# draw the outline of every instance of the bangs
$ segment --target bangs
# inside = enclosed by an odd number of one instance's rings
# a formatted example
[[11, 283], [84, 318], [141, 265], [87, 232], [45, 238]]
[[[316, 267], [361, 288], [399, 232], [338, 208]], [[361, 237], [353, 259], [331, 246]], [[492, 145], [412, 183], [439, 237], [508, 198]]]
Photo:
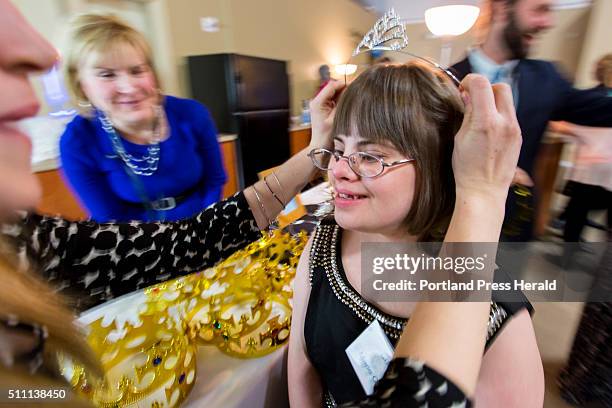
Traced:
[[372, 102], [372, 97], [364, 92], [360, 92], [354, 87], [346, 90], [342, 95], [343, 103], [339, 105], [334, 121], [332, 132], [333, 138], [339, 135], [352, 136], [358, 136], [368, 142], [376, 144], [392, 144], [397, 148], [393, 142], [392, 138], [385, 136], [390, 134], [389, 126], [385, 126], [385, 122], [379, 117], [380, 106]]
[[411, 69], [405, 65], [380, 65], [373, 68], [363, 73], [351, 83], [343, 93], [338, 106], [331, 133], [334, 137], [341, 134], [349, 136], [358, 136], [369, 142], [384, 145], [391, 145], [403, 154], [412, 155], [415, 150], [415, 128], [424, 125], [419, 118], [424, 117], [423, 107], [417, 89], [417, 82], [411, 76]]
[[107, 33], [109, 34], [89, 43], [82, 52], [83, 57], [94, 53], [97, 61], [106, 60], [122, 60], [134, 58], [134, 51], [141, 57], [143, 63], [150, 63], [149, 58], [149, 51], [147, 45], [127, 34], [123, 33], [116, 35], [112, 33]]

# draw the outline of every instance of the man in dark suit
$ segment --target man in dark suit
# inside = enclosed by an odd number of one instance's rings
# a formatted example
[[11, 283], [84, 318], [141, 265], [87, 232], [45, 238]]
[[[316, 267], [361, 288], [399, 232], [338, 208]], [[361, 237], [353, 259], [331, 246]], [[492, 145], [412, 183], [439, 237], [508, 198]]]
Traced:
[[[553, 26], [553, 0], [486, 0], [482, 10], [490, 10], [484, 43], [470, 50], [467, 57], [451, 68], [460, 79], [473, 72], [485, 75], [492, 83], [505, 82], [512, 87], [519, 124], [522, 130], [523, 142], [515, 179], [518, 183], [529, 184], [540, 143], [549, 121], [562, 120], [582, 125], [602, 127], [612, 127], [612, 99], [592, 90], [578, 90], [549, 62], [527, 58], [531, 46], [537, 35]], [[532, 196], [528, 189], [515, 187], [509, 196], [506, 212], [507, 216], [502, 235], [502, 240], [525, 241], [532, 237], [533, 223], [533, 200], [524, 196]]]

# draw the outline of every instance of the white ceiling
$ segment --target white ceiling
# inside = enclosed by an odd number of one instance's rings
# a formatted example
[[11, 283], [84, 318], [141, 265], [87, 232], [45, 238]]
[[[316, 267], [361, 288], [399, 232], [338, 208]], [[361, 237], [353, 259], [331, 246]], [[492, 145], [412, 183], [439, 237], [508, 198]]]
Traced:
[[[381, 14], [390, 8], [393, 7], [406, 23], [424, 22], [424, 13], [427, 8], [443, 5], [458, 4], [467, 4], [478, 5], [479, 0], [356, 0], [360, 3], [369, 8], [374, 9], [377, 13]], [[555, 0], [559, 8], [568, 8], [585, 7], [590, 5], [593, 0]]]

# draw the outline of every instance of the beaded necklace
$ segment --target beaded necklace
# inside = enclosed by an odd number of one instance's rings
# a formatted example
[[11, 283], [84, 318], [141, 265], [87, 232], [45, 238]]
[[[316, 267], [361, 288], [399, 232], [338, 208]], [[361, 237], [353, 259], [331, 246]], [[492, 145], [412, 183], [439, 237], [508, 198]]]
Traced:
[[149, 176], [153, 175], [158, 168], [159, 163], [162, 120], [162, 110], [160, 106], [155, 107], [157, 119], [154, 124], [152, 141], [147, 148], [147, 154], [137, 157], [127, 152], [121, 139], [117, 134], [112, 122], [105, 113], [101, 112], [98, 116], [104, 130], [108, 136], [115, 152], [123, 161], [136, 175]]

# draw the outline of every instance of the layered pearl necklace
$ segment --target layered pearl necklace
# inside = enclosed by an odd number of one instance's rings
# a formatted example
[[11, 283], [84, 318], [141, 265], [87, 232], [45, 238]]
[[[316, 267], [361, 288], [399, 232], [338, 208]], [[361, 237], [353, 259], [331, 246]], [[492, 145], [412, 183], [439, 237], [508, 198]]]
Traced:
[[102, 112], [98, 115], [103, 129], [108, 135], [115, 152], [121, 159], [135, 174], [143, 176], [150, 176], [154, 174], [158, 168], [160, 153], [160, 145], [162, 132], [163, 112], [161, 106], [155, 106], [156, 119], [150, 144], [147, 148], [147, 154], [137, 157], [127, 152], [121, 139], [117, 134], [111, 120]]

